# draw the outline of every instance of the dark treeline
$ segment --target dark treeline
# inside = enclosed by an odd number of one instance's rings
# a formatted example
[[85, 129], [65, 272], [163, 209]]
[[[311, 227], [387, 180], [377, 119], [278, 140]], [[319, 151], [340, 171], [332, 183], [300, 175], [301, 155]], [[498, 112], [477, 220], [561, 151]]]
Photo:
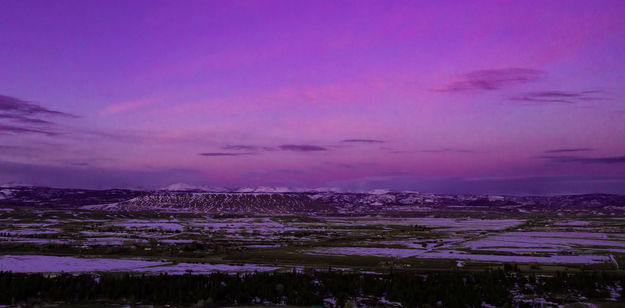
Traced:
[[625, 275], [585, 272], [573, 274], [560, 273], [553, 276], [543, 276], [525, 275], [518, 272], [498, 270], [475, 273], [462, 272], [429, 274], [423, 275], [414, 273], [398, 272], [382, 275], [370, 275], [330, 271], [299, 273], [257, 273], [234, 275], [215, 273], [208, 275], [137, 275], [113, 273], [105, 273], [98, 275], [68, 275], [48, 276], [41, 274], [27, 274], [0, 272], [0, 304], [71, 303], [105, 302], [116, 303], [137, 303], [163, 305], [167, 304], [191, 306], [212, 307], [228, 305], [246, 305], [264, 303], [281, 303], [291, 305], [322, 305], [325, 298], [333, 298], [337, 306], [344, 307], [352, 298], [371, 298], [370, 306], [377, 305], [377, 298], [400, 303], [405, 307], [410, 307], [441, 304], [446, 307], [481, 307], [483, 302], [498, 306], [504, 306], [514, 301], [510, 291], [517, 285], [521, 294], [553, 298], [554, 294], [559, 298], [566, 298], [567, 294], [581, 295], [589, 299], [603, 299], [610, 296], [609, 288], [616, 284], [625, 285]]

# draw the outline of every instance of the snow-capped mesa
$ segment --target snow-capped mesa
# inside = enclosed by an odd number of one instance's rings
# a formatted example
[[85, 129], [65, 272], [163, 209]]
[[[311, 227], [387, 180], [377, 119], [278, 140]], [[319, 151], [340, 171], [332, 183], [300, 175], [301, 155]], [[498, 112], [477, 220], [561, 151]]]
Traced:
[[320, 187], [316, 188], [310, 188], [312, 189], [302, 188], [297, 191], [305, 192], [324, 193], [341, 193], [346, 192], [342, 189], [337, 187]]
[[244, 187], [243, 188], [239, 188], [235, 191], [237, 192], [242, 193], [248, 193], [255, 192], [255, 189], [254, 188]]
[[254, 188], [246, 187], [245, 187], [237, 189], [236, 192], [241, 193], [286, 193], [293, 192], [293, 190], [287, 187], [273, 187], [262, 186]]
[[1, 183], [0, 188], [8, 188], [25, 187], [34, 187], [34, 185], [24, 183], [16, 182], [11, 182], [3, 184], [2, 185]]
[[381, 195], [386, 194], [390, 192], [390, 190], [386, 189], [375, 189], [368, 192], [370, 194], [377, 195]]
[[324, 213], [335, 212], [334, 206], [310, 198], [305, 194], [274, 193], [243, 193], [239, 192], [221, 193], [164, 192], [158, 192], [139, 196], [117, 204], [121, 210], [132, 211], [141, 211], [184, 212], [197, 212], [227, 214], [238, 213], [290, 214], [300, 213]]
[[290, 188], [286, 187], [260, 187], [256, 190], [259, 192], [264, 192], [283, 193], [287, 193], [292, 191]]
[[241, 193], [342, 193], [343, 191], [342, 189], [334, 187], [306, 188], [298, 187], [300, 188], [294, 188], [282, 186], [278, 187], [259, 186], [255, 188], [245, 187], [240, 188], [235, 191]]
[[200, 186], [192, 185], [184, 183], [176, 183], [159, 189], [159, 191], [170, 191], [174, 192], [178, 191], [191, 192], [227, 192], [232, 191], [231, 189], [220, 187], [205, 186], [205, 185]]
[[5, 199], [11, 196], [13, 192], [12, 190], [6, 188], [2, 188], [1, 190], [0, 188], [0, 200], [3, 199]]
[[184, 183], [175, 183], [157, 190], [160, 191], [183, 192], [225, 192], [248, 193], [281, 193], [302, 192], [306, 192], [311, 191], [308, 189], [293, 189], [285, 186], [275, 187], [266, 186], [252, 187], [231, 188], [221, 187], [217, 187], [202, 185], [192, 185]]

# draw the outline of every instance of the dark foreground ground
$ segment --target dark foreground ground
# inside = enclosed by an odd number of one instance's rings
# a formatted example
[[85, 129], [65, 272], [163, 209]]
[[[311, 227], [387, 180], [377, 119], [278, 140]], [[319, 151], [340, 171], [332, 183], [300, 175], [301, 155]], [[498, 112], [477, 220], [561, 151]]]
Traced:
[[[427, 274], [406, 271], [376, 274], [349, 273], [338, 271], [311, 271], [286, 273], [250, 273], [237, 275], [218, 273], [206, 275], [137, 275], [114, 273], [71, 275], [67, 274], [56, 275], [0, 273], [0, 302], [8, 305], [43, 306], [65, 306], [69, 304], [82, 307], [113, 306], [117, 305], [210, 307], [287, 305], [293, 306], [368, 307], [493, 307], [536, 307], [571, 304], [581, 297], [591, 303], [605, 307], [622, 307], [625, 303], [621, 286], [625, 285], [625, 275], [601, 272], [556, 273], [552, 275], [540, 275], [524, 273], [514, 266], [506, 265], [504, 270], [476, 272], [431, 273]], [[523, 301], [525, 297], [532, 298], [532, 303]]]

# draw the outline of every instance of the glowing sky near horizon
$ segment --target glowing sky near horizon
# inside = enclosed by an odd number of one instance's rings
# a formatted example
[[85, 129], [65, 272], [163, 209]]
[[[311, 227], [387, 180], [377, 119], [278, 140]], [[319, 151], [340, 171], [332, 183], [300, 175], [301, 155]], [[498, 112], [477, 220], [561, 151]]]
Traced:
[[356, 1], [4, 1], [0, 4], [0, 180], [59, 186], [101, 187], [158, 186], [178, 182], [236, 187], [242, 186], [343, 187], [347, 189], [391, 188], [451, 192], [553, 193], [601, 191], [625, 193], [625, 1]]

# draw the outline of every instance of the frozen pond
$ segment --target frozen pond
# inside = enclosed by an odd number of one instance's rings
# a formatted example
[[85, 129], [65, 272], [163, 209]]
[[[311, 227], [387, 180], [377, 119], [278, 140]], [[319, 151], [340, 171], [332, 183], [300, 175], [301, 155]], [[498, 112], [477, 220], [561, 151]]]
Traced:
[[198, 274], [214, 272], [241, 272], [270, 271], [279, 269], [279, 267], [264, 266], [253, 264], [234, 265], [224, 264], [190, 263], [181, 263], [175, 264], [170, 262], [133, 259], [84, 258], [64, 256], [20, 255], [5, 255], [0, 257], [0, 271], [6, 271], [28, 273], [58, 273], [62, 272], [71, 273], [97, 272], [100, 271], [125, 271], [175, 274], [195, 273]]
[[151, 266], [156, 266], [166, 264], [163, 262], [126, 259], [83, 258], [34, 255], [5, 255], [0, 257], [0, 271], [22, 272], [29, 273], [44, 272], [42, 273], [60, 272], [75, 273], [82, 272], [105, 271], [128, 271]]
[[[489, 250], [493, 248], [549, 248], [563, 250], [570, 250], [581, 247], [592, 247], [596, 249], [606, 249], [625, 248], [625, 241], [617, 240], [620, 238], [609, 237], [604, 233], [566, 232], [507, 232], [464, 243], [464, 247], [474, 250]], [[616, 234], [620, 237], [623, 234]]]

